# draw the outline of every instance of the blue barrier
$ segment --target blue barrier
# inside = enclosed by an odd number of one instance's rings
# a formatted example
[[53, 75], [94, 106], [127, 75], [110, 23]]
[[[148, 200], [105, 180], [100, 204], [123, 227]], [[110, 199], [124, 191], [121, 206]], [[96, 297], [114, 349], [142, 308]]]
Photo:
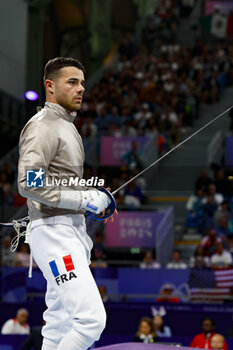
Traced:
[[189, 273], [189, 269], [180, 270], [176, 270], [163, 268], [156, 270], [150, 270], [134, 268], [120, 268], [118, 271], [119, 293], [124, 294], [159, 294], [160, 288], [163, 284], [168, 283], [174, 284], [177, 288], [181, 285], [188, 282]]
[[[137, 268], [108, 268], [106, 269], [97, 269], [93, 270], [94, 277], [98, 285], [103, 284], [107, 287], [108, 293], [114, 295], [119, 294], [123, 295], [128, 294], [134, 295], [139, 294], [159, 294], [160, 289], [163, 284], [168, 282], [172, 284], [179, 290], [182, 288], [180, 287], [188, 282], [189, 273], [189, 269], [182, 270], [169, 270], [164, 268], [158, 269], [144, 270]], [[46, 282], [42, 274], [39, 269], [33, 269], [33, 275], [31, 279], [27, 278], [28, 272], [28, 268], [22, 268], [2, 267], [2, 300], [6, 302], [22, 302], [34, 298], [38, 295], [40, 295], [42, 299], [46, 289]], [[149, 299], [146, 297], [140, 300], [145, 301]], [[154, 301], [153, 295], [150, 300]], [[131, 299], [134, 300], [133, 296]]]
[[0, 350], [20, 350], [23, 342], [26, 338], [28, 336], [22, 335], [0, 335]]

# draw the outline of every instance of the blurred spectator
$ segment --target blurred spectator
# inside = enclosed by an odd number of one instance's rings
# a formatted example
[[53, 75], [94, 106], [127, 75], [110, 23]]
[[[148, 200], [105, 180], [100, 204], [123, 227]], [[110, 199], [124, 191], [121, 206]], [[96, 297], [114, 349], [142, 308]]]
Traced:
[[152, 115], [152, 113], [150, 112], [148, 103], [143, 103], [140, 110], [139, 111], [135, 113], [134, 118], [137, 124], [140, 129], [144, 129], [146, 126], [147, 122], [151, 119]]
[[170, 327], [164, 325], [164, 319], [159, 315], [158, 315], [153, 318], [153, 320], [154, 328], [160, 339], [161, 338], [165, 337], [167, 338], [172, 337], [172, 335]]
[[215, 10], [213, 14], [212, 13], [211, 26], [211, 34], [216, 37], [218, 38], [222, 38], [226, 37], [226, 33], [227, 19], [221, 12], [221, 5], [215, 5]]
[[27, 310], [22, 308], [17, 311], [16, 318], [7, 320], [2, 327], [1, 332], [3, 334], [29, 334], [30, 332], [30, 328], [28, 324], [27, 325], [28, 316], [28, 312]]
[[200, 176], [196, 181], [195, 185], [195, 189], [196, 191], [200, 189], [204, 191], [207, 191], [207, 189], [210, 183], [211, 183], [211, 179], [208, 177], [208, 173], [206, 169], [202, 169]]
[[134, 180], [130, 182], [128, 186], [126, 186], [125, 190], [121, 190], [119, 196], [119, 204], [125, 204], [129, 209], [134, 210], [140, 207], [143, 202], [144, 197], [141, 188], [138, 186], [137, 185], [136, 180]]
[[225, 341], [224, 337], [220, 334], [215, 334], [211, 339], [211, 348], [215, 350], [224, 350], [224, 341]]
[[233, 36], [233, 10], [231, 10], [228, 16], [227, 23], [227, 37], [232, 38]]
[[216, 245], [216, 253], [211, 256], [211, 260], [210, 260], [212, 268], [226, 268], [231, 266], [232, 262], [232, 258], [231, 253], [223, 249], [223, 245], [222, 242], [217, 242]]
[[195, 0], [181, 0], [182, 11], [181, 13], [182, 17], [188, 17], [190, 14], [195, 4]]
[[157, 303], [178, 303], [180, 302], [180, 298], [174, 295], [175, 289], [173, 285], [169, 283], [166, 283], [161, 287], [160, 292], [160, 293], [157, 299], [156, 300]]
[[204, 195], [204, 193], [202, 189], [198, 189], [195, 194], [191, 195], [188, 199], [187, 203], [186, 204], [186, 208], [188, 211], [192, 211], [197, 212], [202, 209], [202, 202]]
[[225, 173], [224, 168], [221, 168], [217, 170], [215, 182], [216, 188], [216, 192], [219, 193], [220, 193], [224, 196], [229, 196], [231, 193], [231, 182], [225, 177]]
[[120, 179], [119, 177], [118, 182], [117, 188], [119, 186], [121, 186], [127, 182], [129, 178], [128, 179], [128, 175], [126, 171], [122, 171], [120, 175]]
[[218, 203], [216, 202], [213, 194], [208, 194], [204, 200], [203, 201], [203, 207], [204, 219], [204, 223], [205, 227], [208, 226], [213, 225], [213, 221], [214, 215], [218, 207]]
[[107, 289], [105, 285], [101, 285], [98, 287], [101, 298], [104, 303], [110, 300], [109, 299], [109, 298], [107, 294]]
[[155, 331], [154, 331], [152, 319], [148, 317], [143, 317], [140, 321], [139, 325], [138, 330], [134, 338], [134, 342], [149, 343], [154, 343], [159, 341], [159, 339]]
[[[211, 349], [211, 341], [212, 337], [216, 334], [215, 331], [215, 324], [212, 318], [205, 318], [202, 323], [202, 333], [199, 334], [194, 337], [190, 345], [191, 348], [210, 349]], [[223, 349], [226, 350], [227, 350], [227, 345], [225, 341]]]
[[33, 347], [33, 350], [41, 350], [43, 338], [41, 333], [42, 329], [43, 328], [39, 326], [37, 327], [33, 327], [30, 334], [27, 338], [23, 343], [20, 349], [21, 350], [31, 350]]
[[168, 152], [171, 147], [171, 141], [169, 136], [167, 132], [164, 130], [163, 132], [159, 132], [158, 139], [158, 147], [159, 155], [161, 156], [167, 152]]
[[199, 244], [196, 248], [194, 255], [195, 256], [190, 257], [189, 266], [191, 268], [202, 269], [211, 267], [210, 266], [210, 258], [207, 256], [205, 256], [203, 247], [200, 245]]
[[[136, 185], [141, 189], [141, 193], [142, 191], [144, 198], [146, 195], [146, 191], [147, 183], [145, 178], [141, 176], [140, 176], [135, 179]], [[134, 169], [131, 174], [132, 178], [133, 177], [139, 174], [139, 170], [138, 169]]]
[[138, 143], [135, 141], [133, 141], [132, 145], [132, 149], [122, 156], [122, 160], [123, 164], [127, 166], [130, 170], [136, 169], [140, 171], [143, 169], [143, 156], [142, 152], [138, 150]]
[[96, 231], [95, 235], [93, 245], [94, 243], [94, 249], [96, 248], [102, 250], [104, 249], [104, 233], [102, 229], [100, 228]]
[[20, 247], [18, 252], [16, 253], [15, 257], [14, 266], [18, 266], [19, 267], [23, 266], [24, 267], [28, 267], [30, 263], [30, 258], [29, 249], [28, 245], [23, 243]]
[[[145, 45], [150, 49], [152, 49], [154, 45], [154, 42], [157, 36], [157, 28], [156, 23], [153, 18], [152, 16], [148, 16], [146, 22], [146, 23], [143, 29], [142, 35], [142, 39]], [[159, 22], [160, 24], [161, 22], [161, 18]], [[158, 18], [159, 20], [159, 17]]]
[[214, 214], [213, 221], [215, 225], [215, 226], [219, 226], [221, 221], [223, 217], [230, 218], [230, 210], [229, 205], [227, 201], [223, 201]]
[[233, 234], [232, 234], [227, 237], [227, 241], [228, 249], [232, 256], [233, 258]]
[[186, 221], [185, 225], [188, 227], [201, 227], [203, 223], [204, 218], [203, 217], [204, 213], [203, 210], [203, 206], [202, 202], [204, 197], [204, 191], [200, 189], [196, 191], [196, 194], [190, 196], [186, 204], [186, 208], [188, 211], [188, 213], [186, 217]]
[[10, 200], [10, 196], [12, 195], [12, 186], [9, 180], [8, 181], [7, 173], [5, 172], [0, 172], [0, 188], [2, 191], [4, 195], [4, 199], [6, 203]]
[[[217, 204], [218, 205], [222, 203], [224, 199], [223, 195], [222, 194], [217, 192], [216, 189], [216, 185], [214, 183], [210, 183], [208, 186], [207, 190], [207, 194], [210, 196], [213, 196], [214, 200]], [[203, 203], [207, 202], [207, 200], [205, 201], [204, 199]]]
[[233, 209], [229, 218], [228, 223], [229, 234], [233, 234]]
[[106, 261], [106, 257], [103, 250], [100, 246], [97, 245], [97, 246], [93, 248], [92, 253], [93, 254], [92, 259], [91, 268], [107, 268], [108, 266], [107, 262]]
[[89, 117], [87, 117], [82, 125], [81, 130], [81, 134], [82, 138], [90, 138], [94, 139], [96, 137], [97, 133], [97, 127], [93, 121], [93, 118]]
[[171, 269], [185, 269], [187, 268], [187, 264], [181, 260], [181, 252], [177, 250], [173, 251], [173, 257], [172, 261], [167, 264], [166, 267], [166, 268]]
[[122, 136], [126, 137], [133, 137], [137, 136], [137, 129], [134, 127], [132, 122], [128, 120], [126, 120], [120, 130], [117, 130], [117, 133], [116, 130], [112, 133], [114, 137], [115, 136], [119, 136], [118, 137]]
[[143, 269], [157, 269], [161, 267], [161, 265], [153, 259], [153, 255], [152, 251], [149, 251], [145, 253], [143, 260], [140, 264], [140, 268]]
[[136, 48], [132, 34], [127, 34], [122, 40], [122, 41], [119, 47], [119, 54], [126, 57], [127, 59], [131, 59], [134, 55], [136, 51]]
[[117, 106], [114, 106], [111, 108], [111, 112], [109, 113], [109, 117], [111, 121], [111, 123], [114, 123], [117, 127], [121, 128], [123, 123], [123, 122], [119, 114], [119, 111]]
[[164, 326], [164, 322], [163, 315], [164, 317], [166, 315], [166, 311], [164, 307], [159, 307], [161, 308], [157, 309], [154, 307], [152, 307], [151, 310], [152, 310], [153, 322], [154, 328], [159, 338], [166, 337], [166, 338], [171, 337], [172, 337], [172, 333], [170, 327], [165, 325]]
[[6, 238], [5, 236], [3, 240], [2, 251], [2, 265], [5, 266], [12, 266], [15, 258], [15, 256], [11, 251], [10, 249], [11, 245], [11, 239], [8, 235]]
[[97, 127], [100, 132], [103, 132], [108, 130], [110, 126], [111, 121], [109, 115], [107, 114], [107, 110], [104, 108], [102, 108], [95, 121]]
[[226, 216], [222, 216], [220, 220], [219, 225], [215, 227], [215, 230], [217, 234], [219, 237], [226, 236], [226, 237], [230, 235], [231, 232], [230, 231], [228, 225], [228, 217]]
[[[181, 131], [180, 128], [182, 124], [180, 119], [173, 109], [172, 107], [167, 107], [167, 108], [164, 114], [161, 115], [161, 120], [165, 127], [168, 131], [172, 142], [174, 145], [179, 142], [180, 138]], [[163, 87], [166, 88], [166, 87], [167, 86]]]
[[219, 236], [218, 238], [216, 232], [212, 227], [206, 227], [205, 232], [205, 237], [201, 240], [201, 244], [204, 250], [205, 254], [205, 255], [209, 256], [213, 255], [216, 251], [216, 245], [218, 242], [222, 242], [222, 240]]
[[13, 184], [15, 177], [15, 170], [13, 170], [14, 166], [11, 166], [13, 165], [9, 163], [5, 163], [2, 168], [2, 172], [4, 172], [7, 176], [7, 178], [10, 184]]

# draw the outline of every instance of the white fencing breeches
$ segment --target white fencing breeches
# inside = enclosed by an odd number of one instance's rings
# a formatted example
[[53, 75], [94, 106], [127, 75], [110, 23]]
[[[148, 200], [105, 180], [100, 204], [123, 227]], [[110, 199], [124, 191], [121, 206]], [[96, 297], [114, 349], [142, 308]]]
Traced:
[[106, 313], [97, 287], [89, 268], [90, 260], [90, 238], [87, 236], [84, 215], [75, 215], [71, 214], [66, 216], [56, 216], [32, 221], [29, 238], [29, 242], [33, 257], [47, 281], [46, 303], [47, 309], [44, 314], [44, 319], [46, 323], [42, 330], [42, 334], [44, 338], [42, 350], [85, 350], [98, 340], [105, 326], [106, 320]]

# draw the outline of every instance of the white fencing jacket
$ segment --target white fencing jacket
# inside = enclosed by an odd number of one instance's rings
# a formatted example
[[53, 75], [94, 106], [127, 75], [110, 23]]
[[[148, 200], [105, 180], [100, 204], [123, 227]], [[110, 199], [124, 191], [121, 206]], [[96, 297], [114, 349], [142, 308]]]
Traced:
[[[82, 191], [87, 188], [81, 185], [70, 181], [70, 177], [81, 179], [83, 178], [84, 151], [82, 139], [73, 123], [76, 116], [76, 112], [70, 112], [58, 104], [46, 102], [44, 108], [29, 120], [21, 132], [19, 144], [18, 185], [19, 193], [28, 199], [29, 215], [32, 220], [44, 217], [75, 213], [84, 213], [84, 211], [80, 210], [82, 201]], [[41, 168], [44, 172], [44, 182], [42, 187], [31, 187], [27, 171], [31, 172], [40, 170]], [[62, 182], [68, 180], [68, 186]], [[43, 179], [40, 176], [39, 180]]]

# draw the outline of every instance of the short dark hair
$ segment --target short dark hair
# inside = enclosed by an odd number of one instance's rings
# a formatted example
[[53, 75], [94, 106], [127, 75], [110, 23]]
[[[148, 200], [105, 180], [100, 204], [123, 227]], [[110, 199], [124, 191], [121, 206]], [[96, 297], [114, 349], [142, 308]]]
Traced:
[[59, 70], [65, 67], [75, 67], [83, 71], [83, 73], [85, 73], [85, 69], [81, 62], [80, 63], [77, 59], [64, 57], [56, 57], [56, 58], [49, 60], [45, 66], [44, 71], [43, 81], [45, 82], [46, 79], [54, 80], [55, 79], [57, 75]]
[[210, 317], [205, 317], [204, 319], [203, 317], [202, 323], [205, 321], [210, 321], [212, 326], [215, 326], [215, 324], [214, 320]]

